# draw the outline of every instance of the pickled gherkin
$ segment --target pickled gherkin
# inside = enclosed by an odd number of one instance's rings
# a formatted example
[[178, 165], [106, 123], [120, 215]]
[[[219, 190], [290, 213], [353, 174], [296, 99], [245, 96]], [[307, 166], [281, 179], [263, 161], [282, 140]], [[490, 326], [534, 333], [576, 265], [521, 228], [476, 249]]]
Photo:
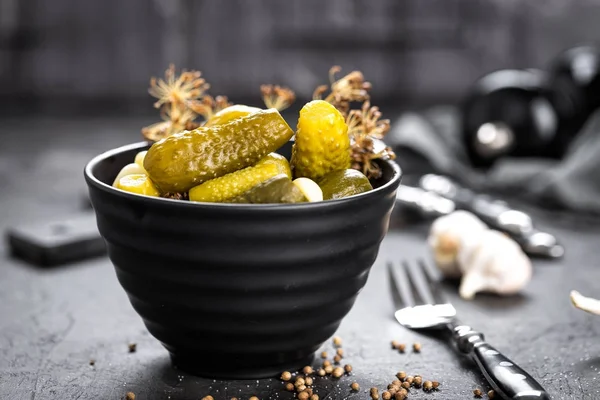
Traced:
[[251, 166], [286, 143], [295, 134], [277, 110], [269, 109], [259, 111], [234, 120], [226, 124], [200, 128], [172, 135], [152, 145], [144, 159], [144, 167], [152, 180], [163, 192], [185, 192], [205, 182]]
[[260, 161], [255, 165], [214, 179], [203, 183], [193, 188], [189, 192], [189, 198], [191, 201], [204, 202], [227, 202], [236, 197], [241, 195], [257, 185], [277, 175], [282, 175], [290, 179], [291, 175], [289, 164], [286, 158], [276, 153], [271, 153]]
[[325, 200], [338, 199], [366, 192], [373, 189], [369, 179], [359, 171], [354, 169], [347, 169], [345, 170], [333, 171], [323, 177], [318, 183], [323, 192], [323, 199]]
[[341, 113], [331, 104], [323, 100], [313, 100], [305, 105], [300, 111], [295, 142], [293, 147], [291, 163], [294, 177], [305, 177], [316, 181], [328, 173], [337, 170], [343, 170], [351, 167], [350, 150], [350, 139], [348, 133], [348, 127]]
[[232, 121], [238, 118], [246, 116], [250, 114], [261, 110], [260, 108], [241, 105], [236, 104], [223, 109], [216, 113], [207, 120], [204, 124], [204, 126], [210, 126], [221, 125]]
[[288, 175], [284, 174], [279, 174], [256, 185], [240, 195], [229, 200], [227, 202], [236, 203], [264, 204], [281, 203], [292, 203], [307, 202], [308, 200], [302, 192], [292, 181]]

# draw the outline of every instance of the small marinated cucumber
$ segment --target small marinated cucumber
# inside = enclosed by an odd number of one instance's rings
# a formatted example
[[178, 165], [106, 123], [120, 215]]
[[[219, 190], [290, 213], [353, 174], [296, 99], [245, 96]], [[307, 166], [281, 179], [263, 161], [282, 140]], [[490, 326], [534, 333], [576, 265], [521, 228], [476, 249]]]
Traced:
[[242, 194], [228, 201], [235, 203], [267, 204], [274, 203], [294, 203], [307, 202], [308, 200], [302, 192], [291, 180], [287, 174], [279, 174], [258, 184]]
[[120, 179], [126, 176], [136, 174], [144, 174], [145, 176], [146, 172], [145, 169], [137, 163], [131, 163], [123, 167], [113, 182], [113, 186], [116, 187]]
[[354, 169], [347, 169], [345, 170], [333, 171], [323, 177], [318, 183], [323, 192], [323, 200], [338, 199], [366, 192], [373, 189], [369, 179], [359, 171]]
[[160, 196], [160, 193], [154, 184], [146, 174], [133, 174], [122, 177], [118, 182], [116, 186], [119, 189], [127, 191], [132, 193], [156, 197]]
[[253, 165], [270, 153], [276, 151], [295, 134], [277, 110], [269, 109], [259, 111], [237, 119], [225, 124], [208, 127], [202, 127], [172, 135], [153, 144], [144, 158], [144, 167], [155, 184], [164, 192], [184, 192], [207, 181], [226, 175]]
[[298, 121], [296, 137], [292, 152], [291, 163], [294, 177], [306, 177], [316, 181], [331, 171], [347, 169], [351, 167], [350, 152], [350, 140], [348, 134], [348, 127], [341, 113], [331, 104], [322, 100], [315, 100], [308, 103], [301, 109]]
[[255, 165], [211, 180], [194, 187], [189, 192], [189, 198], [191, 201], [204, 202], [225, 202], [244, 193], [260, 183], [265, 181], [281, 173], [290, 179], [291, 175], [289, 164], [286, 158], [276, 153], [271, 153], [261, 160]]
[[261, 110], [260, 108], [237, 104], [226, 108], [216, 113], [207, 120], [204, 124], [204, 126], [210, 126], [221, 125], [232, 121], [235, 119], [246, 116], [250, 114]]
[[293, 181], [293, 183], [305, 196], [309, 202], [315, 202], [323, 200], [323, 194], [321, 189], [317, 183], [310, 179], [302, 177], [303, 178], [298, 178]]

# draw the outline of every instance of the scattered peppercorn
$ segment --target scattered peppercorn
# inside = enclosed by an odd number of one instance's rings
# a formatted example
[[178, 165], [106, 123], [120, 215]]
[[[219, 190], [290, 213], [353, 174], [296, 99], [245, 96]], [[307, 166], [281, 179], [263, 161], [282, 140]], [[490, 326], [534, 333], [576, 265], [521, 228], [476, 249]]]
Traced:
[[318, 375], [322, 377], [326, 375], [326, 371], [322, 368], [320, 368], [317, 372]]
[[258, 400], [260, 399], [256, 396], [252, 396], [248, 399], [251, 400]]
[[493, 399], [495, 397], [495, 393], [494, 390], [489, 390], [487, 394], [489, 399]]
[[477, 388], [478, 389], [474, 389], [473, 392], [474, 396], [480, 398], [482, 397], [482, 392], [481, 390]]
[[290, 372], [288, 371], [284, 371], [281, 375], [280, 379], [284, 381], [288, 381], [290, 380], [292, 376]]
[[135, 400], [135, 396], [136, 397], [134, 393], [132, 392], [127, 392], [125, 398], [127, 400]]
[[285, 389], [288, 391], [294, 391], [295, 389], [295, 387], [293, 383], [289, 382], [285, 384]]
[[342, 357], [338, 355], [337, 354], [334, 358], [334, 362], [337, 364], [339, 364], [341, 361]]
[[319, 400], [319, 396], [317, 394], [313, 394], [310, 396], [310, 400]]
[[311, 377], [306, 377], [305, 380], [305, 384], [309, 386], [313, 384], [313, 378]]
[[358, 383], [357, 382], [353, 382], [351, 385], [351, 389], [354, 391], [359, 391], [360, 389], [360, 387]]
[[408, 389], [410, 388], [410, 384], [407, 382], [403, 382], [401, 385], [401, 387], [406, 388], [404, 389]]
[[422, 377], [417, 375], [417, 376], [414, 377], [413, 384], [416, 387], [420, 387], [422, 384]]
[[379, 398], [379, 393], [377, 388], [373, 387], [370, 390], [370, 397], [374, 400], [378, 400]]
[[423, 388], [425, 391], [429, 391], [433, 389], [433, 383], [430, 381], [425, 381], [423, 384]]
[[350, 364], [346, 364], [344, 367], [345, 372], [348, 373], [352, 372], [352, 366]]
[[324, 366], [322, 367], [326, 367], [331, 365], [331, 362], [329, 360], [325, 360], [322, 365]]
[[334, 346], [339, 347], [342, 345], [342, 340], [339, 336], [335, 336], [333, 339], [333, 342]]
[[415, 352], [419, 353], [421, 350], [421, 344], [418, 342], [417, 342], [413, 344], [413, 348], [414, 352]]
[[333, 370], [332, 375], [335, 378], [340, 378], [344, 373], [344, 369], [340, 367], [337, 367]]
[[343, 349], [342, 348], [339, 348], [335, 351], [337, 352], [335, 353], [341, 357], [343, 357], [344, 353]]
[[433, 381], [432, 384], [433, 389], [437, 389], [439, 387], [440, 383], [437, 381]]
[[89, 362], [90, 367], [91, 366], [94, 366], [95, 364], [95, 360], [93, 359], [92, 358]]
[[214, 398], [210, 395], [203, 397], [202, 400], [214, 400]]
[[321, 354], [321, 358], [326, 359], [328, 357], [328, 353], [325, 351], [324, 350]]
[[324, 369], [327, 374], [331, 374], [332, 373], [334, 369], [333, 366], [329, 365], [324, 368]]
[[402, 371], [401, 371], [397, 373], [396, 376], [399, 380], [403, 381], [405, 380], [407, 376], [406, 372]]
[[385, 400], [390, 400], [392, 396], [389, 391], [383, 391], [382, 394], [382, 399]]
[[306, 391], [301, 391], [303, 392], [298, 393], [297, 398], [300, 400], [308, 400], [310, 396]]
[[312, 367], [310, 366], [306, 366], [303, 368], [303, 372], [305, 375], [309, 375], [313, 373], [314, 372]]
[[129, 352], [131, 353], [136, 352], [137, 346], [137, 344], [135, 343], [130, 343], [128, 346]]
[[399, 344], [397, 348], [401, 353], [404, 353], [406, 348], [406, 345], [404, 344]]
[[295, 381], [295, 386], [297, 387], [305, 384], [305, 379], [301, 377], [297, 377]]

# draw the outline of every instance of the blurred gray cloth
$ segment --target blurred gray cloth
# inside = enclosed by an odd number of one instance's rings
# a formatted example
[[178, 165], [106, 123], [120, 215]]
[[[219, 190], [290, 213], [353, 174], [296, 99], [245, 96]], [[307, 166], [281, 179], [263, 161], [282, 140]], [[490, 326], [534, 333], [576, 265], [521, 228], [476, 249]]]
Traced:
[[471, 168], [461, 141], [460, 132], [460, 123], [457, 110], [451, 107], [439, 107], [420, 113], [406, 113], [392, 123], [392, 129], [386, 137], [386, 142], [399, 153], [398, 162], [402, 167], [402, 152], [408, 150], [418, 154], [426, 160], [433, 172], [444, 174], [475, 190], [509, 193], [542, 207], [560, 208], [576, 212], [600, 214], [600, 111], [593, 114], [571, 145], [562, 160], [534, 158], [504, 158], [495, 163], [492, 168], [484, 172]]

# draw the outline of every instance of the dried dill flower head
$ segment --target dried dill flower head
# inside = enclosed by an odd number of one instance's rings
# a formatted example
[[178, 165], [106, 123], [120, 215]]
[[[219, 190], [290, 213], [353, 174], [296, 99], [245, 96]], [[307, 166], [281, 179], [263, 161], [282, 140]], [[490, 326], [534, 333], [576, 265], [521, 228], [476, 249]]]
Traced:
[[335, 75], [342, 70], [340, 66], [334, 66], [329, 70], [330, 88], [326, 85], [322, 85], [316, 88], [313, 94], [313, 99], [323, 99], [324, 94], [330, 89], [330, 93], [324, 99], [334, 105], [345, 117], [350, 109], [351, 102], [363, 102], [369, 100], [369, 91], [371, 88], [371, 84], [365, 81], [362, 72], [358, 71], [353, 71], [338, 80], [335, 79]]
[[190, 109], [194, 112], [203, 117], [205, 121], [209, 120], [213, 115], [222, 110], [232, 105], [228, 100], [227, 96], [216, 96], [214, 99], [211, 95], [206, 95], [200, 100], [191, 101], [189, 104]]
[[281, 111], [289, 107], [294, 102], [296, 98], [295, 93], [291, 89], [277, 85], [272, 85], [261, 85], [260, 89], [262, 97], [264, 103], [267, 108], [274, 108]]

